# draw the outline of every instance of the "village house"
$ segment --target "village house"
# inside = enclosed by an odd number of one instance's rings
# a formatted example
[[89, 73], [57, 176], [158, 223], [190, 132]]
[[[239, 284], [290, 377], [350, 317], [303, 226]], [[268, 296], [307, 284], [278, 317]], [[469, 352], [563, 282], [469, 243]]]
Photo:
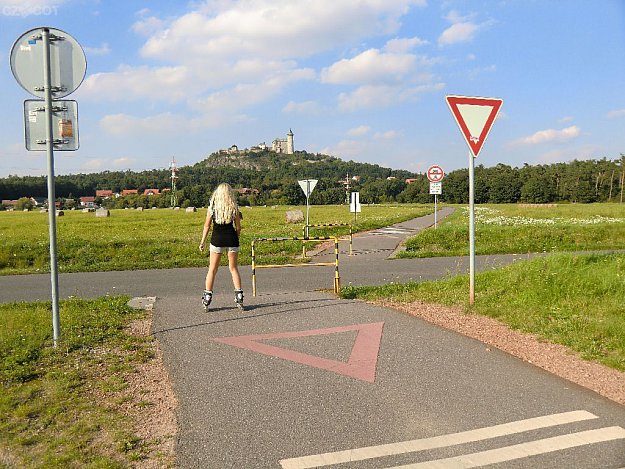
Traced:
[[111, 190], [96, 190], [96, 194], [95, 197], [98, 197], [106, 199], [113, 197], [113, 191]]
[[259, 190], [258, 189], [248, 188], [237, 188], [239, 189], [235, 189], [238, 194], [243, 195], [257, 195], [259, 194]]
[[17, 204], [18, 201], [16, 200], [11, 200], [5, 199], [1, 201], [1, 204], [5, 206], [7, 209], [7, 210], [11, 211], [15, 210], [15, 208]]
[[81, 207], [86, 208], [95, 208], [95, 197], [93, 196], [84, 196], [79, 198], [79, 202]]

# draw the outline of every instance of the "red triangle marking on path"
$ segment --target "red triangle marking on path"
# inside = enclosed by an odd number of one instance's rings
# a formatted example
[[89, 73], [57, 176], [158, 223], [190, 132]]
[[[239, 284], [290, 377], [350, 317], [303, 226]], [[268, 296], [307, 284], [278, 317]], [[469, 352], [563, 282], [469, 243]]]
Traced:
[[477, 157], [488, 135], [502, 105], [503, 100], [499, 98], [489, 98], [458, 96], [446, 96], [446, 100], [451, 111], [470, 149], [475, 157]]
[[[371, 383], [375, 383], [375, 375], [384, 322], [352, 325], [321, 329], [232, 337], [224, 337], [212, 339], [215, 341], [267, 355], [326, 370]], [[268, 340], [315, 336], [346, 332], [358, 331], [350, 356], [347, 363], [311, 355], [263, 343], [261, 341]]]

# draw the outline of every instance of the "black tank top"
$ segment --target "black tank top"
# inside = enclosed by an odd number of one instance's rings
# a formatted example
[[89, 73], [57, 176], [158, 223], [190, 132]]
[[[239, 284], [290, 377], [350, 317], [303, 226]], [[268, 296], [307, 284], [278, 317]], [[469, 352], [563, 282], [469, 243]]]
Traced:
[[[236, 232], [234, 221], [230, 223], [220, 224], [213, 222], [213, 229], [210, 242], [213, 246], [220, 247], [239, 247], [239, 238]], [[242, 218], [242, 215], [239, 211], [239, 217]]]

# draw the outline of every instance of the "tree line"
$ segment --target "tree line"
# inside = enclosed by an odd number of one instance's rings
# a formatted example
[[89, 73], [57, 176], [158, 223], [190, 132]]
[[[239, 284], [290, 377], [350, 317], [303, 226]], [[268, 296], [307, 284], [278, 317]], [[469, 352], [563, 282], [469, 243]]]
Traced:
[[[345, 204], [348, 196], [344, 181], [349, 180], [349, 191], [359, 191], [361, 203], [409, 202], [424, 203], [432, 201], [426, 176], [402, 170], [393, 170], [376, 165], [343, 160], [325, 155], [301, 152], [291, 155], [264, 152], [251, 154], [239, 154], [226, 157], [215, 154], [194, 165], [181, 167], [178, 172], [176, 200], [180, 206], [206, 206], [213, 189], [220, 183], [226, 181], [236, 188], [255, 188], [259, 193], [238, 196], [241, 205], [305, 205], [305, 196], [296, 181], [307, 178], [319, 181], [309, 200], [313, 204]], [[625, 154], [621, 154], [619, 159], [582, 160], [544, 165], [525, 165], [520, 168], [502, 164], [487, 168], [480, 164], [475, 169], [475, 203], [545, 203], [562, 202], [581, 203], [604, 202], [623, 202], [625, 179]], [[116, 193], [126, 189], [138, 189], [140, 194], [147, 188], [163, 189], [170, 186], [170, 170], [164, 169], [139, 172], [126, 171], [56, 176], [56, 194], [59, 199], [77, 199], [81, 196], [94, 195], [97, 189], [109, 189]], [[0, 179], [0, 199], [17, 199], [21, 197], [44, 197], [48, 194], [45, 177], [10, 177]], [[442, 182], [443, 191], [439, 198], [441, 202], [463, 204], [468, 202], [468, 168], [448, 172]], [[171, 204], [171, 193], [158, 196], [133, 195], [125, 197], [95, 200], [107, 208], [166, 207]]]

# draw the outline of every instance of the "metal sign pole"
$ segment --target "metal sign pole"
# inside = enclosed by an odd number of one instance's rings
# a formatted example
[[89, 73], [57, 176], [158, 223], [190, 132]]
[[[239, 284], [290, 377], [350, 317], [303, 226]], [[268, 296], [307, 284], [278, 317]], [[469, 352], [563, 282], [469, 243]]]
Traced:
[[435, 205], [434, 210], [435, 208], [434, 217], [434, 228], [437, 229], [437, 194], [435, 194]]
[[307, 212], [306, 217], [306, 238], [310, 237], [309, 236], [309, 207], [310, 185], [310, 181], [306, 180], [307, 189], [306, 192]]
[[473, 305], [475, 300], [475, 227], [474, 194], [474, 157], [471, 151], [469, 151], [469, 237], [470, 257], [469, 261], [470, 265], [470, 271], [469, 300], [470, 304]]
[[46, 130], [46, 141], [48, 176], [48, 205], [50, 250], [51, 286], [52, 302], [53, 338], [55, 347], [60, 336], [60, 326], [58, 292], [58, 275], [56, 231], [56, 215], [54, 161], [53, 140], [52, 113], [51, 75], [50, 58], [50, 31], [46, 28], [42, 28], [42, 35], [43, 45], [45, 108]]

